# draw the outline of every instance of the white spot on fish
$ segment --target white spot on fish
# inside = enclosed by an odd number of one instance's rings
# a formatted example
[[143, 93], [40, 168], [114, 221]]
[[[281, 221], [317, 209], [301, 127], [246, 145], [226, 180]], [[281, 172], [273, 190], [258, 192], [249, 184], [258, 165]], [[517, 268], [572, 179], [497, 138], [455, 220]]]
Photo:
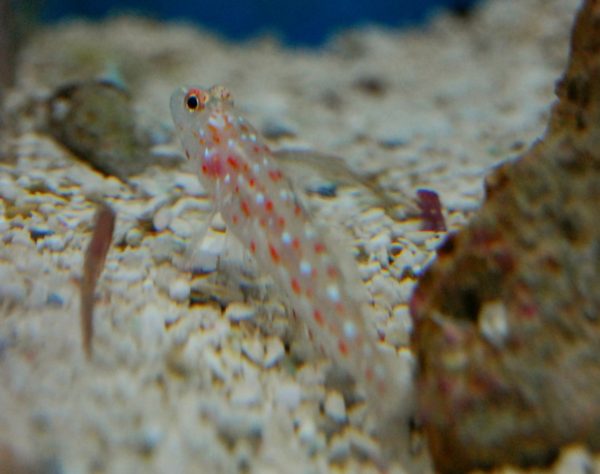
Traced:
[[262, 193], [258, 193], [255, 199], [257, 204], [259, 205], [263, 205], [265, 201], [264, 195]]
[[225, 123], [222, 114], [214, 115], [215, 114], [211, 115], [210, 116], [208, 120], [209, 124], [219, 129], [223, 129], [225, 125]]
[[333, 303], [339, 302], [340, 298], [340, 294], [337, 286], [338, 285], [332, 284], [328, 286], [327, 285], [326, 291], [329, 298]]
[[316, 237], [316, 233], [314, 229], [311, 227], [306, 227], [304, 233], [306, 239], [311, 240], [315, 238]]
[[291, 236], [290, 235], [287, 231], [284, 231], [282, 234], [282, 241], [284, 244], [284, 245], [288, 246], [291, 244], [292, 240]]
[[345, 321], [343, 327], [344, 334], [347, 339], [351, 341], [355, 339], [357, 332], [356, 325], [350, 321]]
[[311, 264], [307, 261], [306, 260], [302, 260], [299, 266], [301, 274], [305, 276], [309, 276], [312, 272], [312, 268]]

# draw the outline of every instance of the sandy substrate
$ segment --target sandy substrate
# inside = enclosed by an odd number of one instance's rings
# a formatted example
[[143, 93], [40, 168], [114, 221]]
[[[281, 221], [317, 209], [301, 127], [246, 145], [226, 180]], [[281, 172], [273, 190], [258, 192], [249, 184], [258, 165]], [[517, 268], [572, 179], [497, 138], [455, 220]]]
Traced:
[[[359, 174], [379, 173], [382, 188], [410, 195], [423, 186], [440, 194], [450, 229], [458, 229], [481, 204], [484, 174], [497, 163], [519, 156], [544, 130], [556, 80], [566, 63], [569, 28], [578, 2], [571, 0], [490, 0], [469, 20], [439, 18], [422, 30], [401, 32], [372, 29], [342, 34], [320, 51], [286, 50], [270, 39], [235, 45], [188, 27], [153, 23], [125, 17], [101, 24], [69, 23], [35, 35], [21, 56], [16, 88], [6, 103], [12, 121], [3, 140], [4, 156], [0, 169], [0, 462], [12, 462], [43, 472], [258, 472], [378, 472], [374, 461], [381, 443], [371, 434], [375, 421], [353, 389], [306, 342], [301, 328], [290, 323], [284, 297], [257, 271], [217, 220], [196, 255], [206, 274], [192, 278], [182, 261], [191, 238], [208, 215], [211, 205], [194, 175], [181, 166], [151, 167], [126, 182], [97, 173], [46, 132], [38, 108], [59, 86], [117, 72], [132, 95], [137, 125], [146, 130], [152, 154], [170, 160], [179, 153], [168, 111], [169, 94], [179, 83], [227, 84], [249, 120], [270, 137], [272, 148], [302, 148], [340, 156]], [[397, 352], [398, 370], [410, 384], [412, 358], [408, 345], [411, 325], [407, 305], [416, 275], [431, 259], [444, 234], [419, 231], [417, 219], [394, 219], [363, 196], [364, 188], [341, 187], [336, 197], [306, 196], [315, 217], [357, 249], [361, 275], [375, 303], [372, 315], [385, 343]], [[93, 358], [87, 362], [82, 349], [79, 322], [79, 280], [98, 195], [117, 211], [117, 229], [98, 288]], [[417, 435], [392, 441], [411, 454], [390, 464], [388, 472], [429, 472], [425, 441]], [[586, 454], [578, 449], [563, 456], [555, 472], [585, 472]]]

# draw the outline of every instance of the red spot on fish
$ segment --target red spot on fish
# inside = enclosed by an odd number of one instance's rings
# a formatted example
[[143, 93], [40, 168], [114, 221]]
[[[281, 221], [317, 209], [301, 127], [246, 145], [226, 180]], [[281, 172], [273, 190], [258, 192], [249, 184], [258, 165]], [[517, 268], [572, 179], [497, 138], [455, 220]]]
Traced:
[[297, 204], [296, 204], [294, 209], [294, 213], [296, 216], [300, 216], [302, 213], [302, 208]]
[[280, 228], [284, 228], [286, 222], [284, 217], [280, 216], [277, 220], [278, 225]]
[[250, 178], [248, 182], [249, 184], [249, 185], [251, 188], [255, 186], [255, 179], [251, 178], [251, 180]]
[[274, 207], [273, 203], [269, 198], [265, 203], [265, 208], [267, 212], [272, 212]]
[[300, 241], [298, 237], [295, 237], [292, 241], [292, 248], [297, 251], [300, 250], [301, 245]]
[[349, 349], [347, 343], [342, 339], [341, 338], [338, 342], [338, 348], [340, 352], [343, 356], [347, 356], [349, 351]]
[[275, 247], [271, 244], [269, 244], [269, 249], [271, 256], [272, 260], [277, 263], [280, 261], [280, 257], [279, 253]]
[[301, 291], [300, 283], [299, 282], [297, 278], [292, 278], [291, 281], [292, 290], [298, 295], [300, 295]]
[[237, 214], [234, 214], [232, 217], [232, 221], [235, 225], [236, 224], [239, 222], [239, 218]]
[[239, 163], [237, 159], [232, 156], [228, 156], [227, 158], [227, 162], [232, 169], [237, 170], [239, 167]]
[[243, 165], [243, 169], [244, 173], [249, 173], [249, 166], [248, 164], [244, 162]]
[[256, 243], [255, 241], [251, 241], [250, 244], [250, 250], [252, 254], [256, 253]]
[[222, 165], [218, 155], [215, 155], [210, 159], [202, 164], [201, 168], [204, 175], [205, 174], [214, 177], [220, 176], [222, 173]]
[[247, 201], [243, 200], [240, 202], [240, 206], [242, 211], [246, 217], [249, 217], [250, 215], [250, 208]]
[[259, 153], [260, 151], [260, 147], [258, 145], [254, 145], [253, 148], [254, 153]]
[[324, 318], [320, 310], [314, 310], [313, 315], [313, 317], [316, 322], [319, 326], [323, 326], [325, 322], [324, 319]]
[[374, 377], [374, 373], [372, 368], [370, 367], [368, 367], [365, 372], [365, 376], [367, 380], [367, 381], [371, 382], [372, 381]]
[[314, 245], [314, 251], [318, 254], [325, 252], [325, 245], [321, 242], [316, 242]]
[[333, 265], [329, 265], [327, 269], [327, 275], [331, 278], [336, 278], [337, 276], [337, 270]]
[[282, 177], [282, 172], [279, 170], [269, 170], [268, 174], [272, 181], [276, 182], [280, 180]]

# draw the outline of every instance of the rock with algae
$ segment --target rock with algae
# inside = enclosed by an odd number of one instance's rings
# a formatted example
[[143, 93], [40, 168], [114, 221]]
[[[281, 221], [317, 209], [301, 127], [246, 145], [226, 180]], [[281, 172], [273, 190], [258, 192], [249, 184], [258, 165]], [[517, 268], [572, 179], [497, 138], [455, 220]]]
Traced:
[[566, 73], [557, 85], [558, 102], [554, 105], [545, 137], [518, 161], [501, 166], [487, 179], [485, 204], [467, 228], [448, 239], [439, 252], [438, 260], [427, 270], [413, 296], [411, 307], [415, 320], [414, 345], [419, 360], [418, 391], [419, 412], [437, 469], [444, 473], [464, 472], [476, 468], [490, 468], [507, 464], [523, 466], [550, 464], [564, 444], [580, 442], [594, 451], [600, 450], [600, 259], [600, 82], [600, 0], [586, 0], [577, 17], [571, 39], [571, 54]]
[[121, 86], [108, 80], [88, 80], [61, 86], [48, 101], [49, 112], [48, 123], [48, 132], [81, 159], [89, 163], [98, 170], [106, 174], [116, 176], [123, 180], [140, 173], [148, 166], [154, 164], [164, 164], [164, 160], [156, 159], [149, 153], [148, 140], [136, 125], [136, 116], [129, 93]]

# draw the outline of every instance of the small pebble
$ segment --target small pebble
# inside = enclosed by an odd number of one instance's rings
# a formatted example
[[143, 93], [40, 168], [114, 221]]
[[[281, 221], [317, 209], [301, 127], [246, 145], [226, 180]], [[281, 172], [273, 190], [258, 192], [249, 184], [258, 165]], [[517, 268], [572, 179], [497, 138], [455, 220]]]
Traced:
[[385, 218], [385, 213], [383, 209], [376, 207], [378, 208], [372, 208], [365, 212], [360, 215], [360, 221], [361, 225], [368, 226], [372, 225], [383, 218]]
[[164, 437], [164, 432], [160, 426], [156, 425], [146, 427], [140, 434], [139, 447], [140, 451], [145, 454], [149, 454], [156, 449]]
[[34, 240], [35, 240], [53, 235], [55, 232], [51, 229], [48, 228], [35, 226], [30, 228], [30, 235], [33, 241]]
[[289, 383], [284, 383], [277, 386], [275, 394], [276, 401], [280, 404], [291, 410], [295, 410], [301, 402], [302, 394], [300, 386], [294, 382], [287, 382]]
[[360, 453], [367, 458], [374, 459], [379, 459], [381, 456], [380, 450], [378, 444], [364, 432], [360, 431], [353, 427], [348, 427], [346, 430], [346, 434], [351, 446], [355, 448]]
[[339, 423], [344, 423], [347, 419], [346, 409], [344, 400], [342, 396], [339, 392], [335, 391], [328, 391], [325, 402], [325, 412], [330, 418]]
[[[173, 216], [178, 217], [187, 212], [193, 211], [197, 211], [203, 213], [210, 212], [212, 209], [212, 204], [210, 200], [201, 198], [192, 198], [186, 197], [178, 200], [172, 208]], [[195, 177], [193, 178], [199, 183], [198, 179]]]
[[367, 242], [365, 243], [365, 247], [366, 251], [370, 254], [375, 254], [387, 251], [391, 243], [391, 239], [390, 235], [388, 231], [384, 229], [379, 232], [374, 236]]
[[410, 312], [407, 304], [398, 304], [393, 308], [392, 313], [393, 319], [398, 322], [407, 334], [411, 334], [413, 330], [413, 321], [410, 315]]
[[225, 311], [225, 317], [232, 322], [237, 322], [252, 319], [256, 314], [256, 307], [243, 303], [237, 302], [233, 302], [228, 305]]
[[46, 303], [51, 306], [62, 306], [64, 303], [64, 299], [60, 294], [56, 293], [50, 293], [47, 298], [47, 299]]
[[0, 302], [5, 301], [20, 302], [24, 301], [27, 293], [25, 286], [23, 284], [15, 282], [12, 283], [8, 282], [0, 283]]
[[349, 424], [356, 426], [361, 426], [365, 421], [368, 411], [366, 403], [358, 403], [348, 408], [347, 412], [348, 416]]
[[300, 441], [308, 446], [313, 449], [317, 447], [318, 437], [316, 426], [313, 420], [308, 418], [301, 421], [298, 430], [298, 434]]
[[264, 348], [262, 342], [258, 338], [254, 338], [249, 340], [244, 340], [242, 344], [242, 352], [253, 362], [257, 364], [262, 365], [264, 356]]
[[351, 447], [349, 441], [347, 437], [343, 435], [335, 435], [330, 442], [330, 450], [329, 455], [330, 461], [338, 462], [343, 460], [349, 456]]
[[210, 350], [206, 350], [203, 354], [203, 359], [206, 364], [210, 369], [213, 375], [222, 381], [226, 383], [230, 380], [231, 376], [230, 372], [226, 370], [225, 366], [222, 359], [214, 351]]
[[125, 237], [125, 240], [128, 246], [135, 247], [139, 246], [141, 243], [143, 238], [143, 234], [141, 230], [137, 228], [133, 228], [128, 230]]
[[437, 250], [440, 245], [445, 241], [445, 238], [447, 234], [445, 232], [441, 232], [441, 233], [427, 239], [425, 243], [425, 249], [428, 251], [433, 251]]
[[162, 339], [164, 331], [164, 316], [160, 309], [150, 304], [151, 305], [146, 306], [139, 316], [138, 321], [139, 338], [143, 343], [149, 347], [155, 347]]
[[31, 284], [29, 295], [29, 301], [32, 306], [37, 307], [41, 306], [45, 304], [48, 298], [48, 294], [49, 290], [47, 284], [40, 280], [34, 280]]
[[[34, 242], [31, 239], [29, 232], [23, 229], [18, 228], [14, 228], [8, 233], [10, 234], [6, 237], [10, 237], [11, 244], [16, 246], [21, 245], [29, 248], [34, 246]], [[41, 239], [38, 243], [42, 243]]]
[[17, 185], [18, 183], [19, 187], [24, 188], [26, 189], [30, 187], [31, 183], [31, 180], [29, 176], [25, 175], [21, 175], [17, 180]]
[[247, 381], [233, 387], [231, 394], [231, 401], [235, 404], [245, 406], [251, 406], [256, 405], [262, 400], [262, 393], [258, 381]]
[[584, 447], [575, 445], [564, 449], [554, 467], [555, 474], [584, 474], [597, 472], [594, 468], [594, 462], [589, 453]]
[[171, 262], [174, 254], [182, 253], [185, 249], [185, 245], [182, 241], [171, 234], [161, 234], [155, 237], [147, 239], [152, 256], [155, 262]]
[[369, 280], [381, 270], [381, 265], [379, 261], [375, 260], [359, 265], [359, 271], [361, 279], [365, 280]]
[[157, 211], [154, 216], [153, 221], [153, 226], [156, 231], [160, 232], [167, 228], [171, 222], [173, 217], [172, 214], [171, 209], [167, 207], [163, 207]]
[[439, 238], [439, 233], [428, 231], [424, 231], [418, 230], [416, 231], [407, 231], [404, 235], [405, 238], [409, 240], [416, 245], [419, 246], [426, 244], [430, 240]]
[[[174, 184], [184, 190], [186, 195], [199, 196], [206, 193], [202, 187], [198, 178], [195, 174], [189, 174], [177, 173], [174, 178]], [[204, 210], [208, 211], [212, 208], [212, 204], [208, 200], [198, 201], [206, 204], [204, 206]]]
[[180, 237], [185, 239], [190, 238], [193, 234], [193, 229], [190, 223], [185, 219], [178, 217], [173, 218], [168, 226], [168, 227], [174, 234]]
[[117, 268], [110, 272], [109, 278], [115, 281], [119, 281], [124, 282], [130, 284], [143, 280], [145, 276], [144, 272], [139, 269], [127, 268]]
[[169, 287], [169, 294], [170, 298], [176, 301], [181, 302], [188, 301], [190, 296], [191, 291], [189, 281], [182, 279], [177, 279], [171, 283]]
[[265, 354], [263, 362], [264, 368], [270, 368], [276, 365], [280, 361], [282, 360], [285, 354], [285, 348], [283, 343], [280, 339], [276, 337], [272, 337], [267, 340], [265, 347]]
[[37, 247], [40, 251], [45, 248], [51, 251], [58, 252], [62, 251], [66, 246], [67, 240], [64, 236], [60, 235], [52, 235], [40, 240], [38, 243]]

